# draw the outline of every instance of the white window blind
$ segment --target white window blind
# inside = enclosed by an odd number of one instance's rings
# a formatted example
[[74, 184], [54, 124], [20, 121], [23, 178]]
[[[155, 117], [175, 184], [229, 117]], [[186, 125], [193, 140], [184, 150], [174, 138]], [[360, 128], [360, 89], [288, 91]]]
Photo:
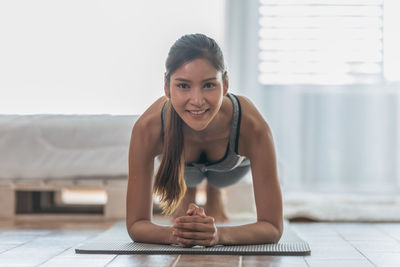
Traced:
[[259, 65], [259, 82], [264, 85], [283, 84], [317, 84], [326, 85], [349, 84], [373, 84], [380, 83], [383, 78], [383, 0], [260, 0], [259, 11]]

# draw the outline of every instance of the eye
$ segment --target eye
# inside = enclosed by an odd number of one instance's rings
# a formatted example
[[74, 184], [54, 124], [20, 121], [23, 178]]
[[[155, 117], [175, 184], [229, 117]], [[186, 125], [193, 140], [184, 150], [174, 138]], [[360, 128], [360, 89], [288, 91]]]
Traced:
[[185, 89], [189, 88], [189, 85], [185, 83], [181, 83], [176, 86], [179, 88]]
[[206, 83], [204, 86], [204, 88], [213, 88], [217, 85], [214, 83]]

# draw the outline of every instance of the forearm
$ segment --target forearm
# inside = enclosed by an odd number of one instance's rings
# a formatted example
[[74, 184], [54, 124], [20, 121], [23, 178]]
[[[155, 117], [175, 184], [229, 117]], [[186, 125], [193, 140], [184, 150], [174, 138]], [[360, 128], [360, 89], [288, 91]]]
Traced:
[[128, 232], [132, 240], [136, 242], [152, 243], [165, 244], [171, 244], [175, 243], [174, 238], [172, 234], [173, 230], [173, 226], [164, 226], [155, 224], [150, 221], [146, 220], [141, 220], [134, 223], [128, 230]]
[[264, 221], [260, 221], [255, 223], [237, 226], [222, 226], [218, 227], [219, 240], [218, 244], [228, 245], [243, 244], [253, 244], [274, 243], [278, 242], [281, 236], [282, 232], [277, 228], [270, 223]]

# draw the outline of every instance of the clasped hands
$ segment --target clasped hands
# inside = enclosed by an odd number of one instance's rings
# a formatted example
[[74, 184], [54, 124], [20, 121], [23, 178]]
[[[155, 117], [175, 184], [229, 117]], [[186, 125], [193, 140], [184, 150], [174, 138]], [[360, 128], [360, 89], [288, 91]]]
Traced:
[[199, 207], [191, 202], [185, 216], [178, 217], [174, 220], [173, 229], [173, 235], [175, 243], [183, 247], [191, 247], [196, 245], [205, 246], [213, 246], [217, 244], [219, 240], [218, 231], [215, 222], [214, 218], [206, 215], [203, 208]]

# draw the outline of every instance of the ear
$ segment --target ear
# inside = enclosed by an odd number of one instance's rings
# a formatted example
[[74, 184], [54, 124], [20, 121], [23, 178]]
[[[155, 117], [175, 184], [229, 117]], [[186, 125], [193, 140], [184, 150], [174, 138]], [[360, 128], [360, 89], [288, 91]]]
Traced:
[[164, 92], [166, 97], [169, 98], [170, 98], [170, 91], [169, 82], [166, 77], [166, 73], [164, 73]]
[[229, 81], [227, 72], [224, 73], [223, 82], [223, 95], [225, 96], [227, 94], [229, 87]]

